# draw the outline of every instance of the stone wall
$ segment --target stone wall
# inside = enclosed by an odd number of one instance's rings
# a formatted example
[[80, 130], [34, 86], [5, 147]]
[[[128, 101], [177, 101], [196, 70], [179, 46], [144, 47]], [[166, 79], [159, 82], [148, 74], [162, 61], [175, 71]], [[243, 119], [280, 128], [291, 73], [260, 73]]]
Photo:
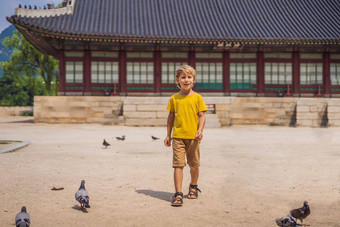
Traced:
[[[320, 98], [301, 98], [255, 97], [209, 97], [204, 97], [205, 102], [215, 107], [215, 114], [211, 111], [207, 112], [207, 116], [206, 127], [227, 127], [233, 125], [258, 125], [281, 126], [305, 126], [309, 127], [336, 126], [340, 126], [340, 99]], [[166, 126], [168, 113], [166, 109], [170, 97], [136, 97], [78, 96], [62, 96], [52, 97], [35, 97], [34, 114], [34, 122], [57, 123], [94, 123], [133, 126]]]
[[235, 98], [230, 105], [230, 125], [260, 125], [283, 126], [287, 126], [291, 125], [294, 120], [295, 114], [296, 98], [281, 98], [259, 97], [247, 97], [241, 98]]
[[113, 124], [120, 124], [122, 121], [121, 113], [122, 101], [122, 97], [104, 96], [36, 96], [34, 99], [34, 122], [55, 123], [90, 123]]
[[0, 107], [0, 116], [21, 116], [25, 114], [23, 113], [32, 113], [33, 111], [33, 107], [29, 106], [13, 106], [9, 107]]
[[124, 124], [128, 126], [166, 126], [167, 121], [168, 111], [166, 110], [169, 99], [169, 97], [125, 97], [123, 104], [123, 115], [125, 120]]

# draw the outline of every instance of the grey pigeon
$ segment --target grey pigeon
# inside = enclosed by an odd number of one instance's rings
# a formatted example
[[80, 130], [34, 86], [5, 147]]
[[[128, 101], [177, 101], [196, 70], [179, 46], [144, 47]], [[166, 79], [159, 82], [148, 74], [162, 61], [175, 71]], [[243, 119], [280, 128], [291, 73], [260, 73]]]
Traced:
[[26, 212], [26, 208], [27, 207], [23, 206], [22, 205], [21, 212], [16, 215], [15, 219], [15, 223], [17, 227], [29, 227], [30, 225], [30, 215]]
[[278, 226], [285, 227], [295, 227], [302, 226], [301, 224], [297, 224], [296, 222], [290, 214], [287, 215], [287, 216], [280, 218], [276, 219], [276, 223]]
[[158, 140], [160, 138], [153, 136], [150, 137], [154, 140]]
[[90, 208], [89, 201], [89, 195], [85, 188], [85, 180], [83, 180], [82, 179], [81, 184], [78, 190], [75, 194], [75, 199], [80, 203], [82, 211], [85, 208], [83, 207]]
[[117, 141], [118, 140], [124, 141], [125, 139], [125, 135], [121, 136], [123, 137], [116, 137]]
[[290, 211], [290, 213], [296, 220], [299, 219], [303, 224], [303, 219], [304, 219], [311, 213], [310, 210], [309, 206], [307, 201], [304, 201], [303, 206], [300, 208], [294, 209]]
[[105, 147], [106, 149], [108, 145], [109, 147], [110, 145], [104, 138], [103, 144]]

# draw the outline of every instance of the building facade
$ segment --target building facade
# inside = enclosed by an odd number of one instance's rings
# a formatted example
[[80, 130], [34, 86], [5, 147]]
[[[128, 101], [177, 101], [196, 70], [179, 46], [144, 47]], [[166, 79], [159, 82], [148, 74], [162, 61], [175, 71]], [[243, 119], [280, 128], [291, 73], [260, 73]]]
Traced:
[[340, 96], [340, 0], [311, 1], [305, 0], [298, 1], [292, 0], [279, 1], [275, 0], [154, 0], [70, 0], [65, 2], [61, 8], [41, 9], [16, 8], [15, 15], [7, 18], [33, 45], [46, 54], [52, 55], [59, 60], [59, 95], [100, 95], [116, 93], [123, 95], [166, 95], [178, 90], [175, 83], [175, 71], [178, 66], [184, 64], [192, 65], [197, 70], [197, 80], [195, 90], [213, 95], [250, 96], [276, 96], [280, 90], [288, 96], [316, 96], [335, 97]]

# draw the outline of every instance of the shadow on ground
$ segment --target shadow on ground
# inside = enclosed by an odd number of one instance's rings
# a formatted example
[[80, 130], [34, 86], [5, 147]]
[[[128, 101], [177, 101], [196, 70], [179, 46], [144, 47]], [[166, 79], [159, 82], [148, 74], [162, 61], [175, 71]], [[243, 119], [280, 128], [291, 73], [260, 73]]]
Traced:
[[169, 202], [171, 202], [171, 199], [173, 195], [173, 193], [165, 192], [161, 191], [157, 191], [145, 189], [140, 189], [142, 190], [135, 190], [137, 193], [146, 195], [147, 196], [148, 196], [162, 200]]
[[71, 208], [79, 211], [82, 211], [84, 213], [88, 213], [87, 209], [86, 208], [82, 209], [81, 208], [79, 205], [75, 205]]

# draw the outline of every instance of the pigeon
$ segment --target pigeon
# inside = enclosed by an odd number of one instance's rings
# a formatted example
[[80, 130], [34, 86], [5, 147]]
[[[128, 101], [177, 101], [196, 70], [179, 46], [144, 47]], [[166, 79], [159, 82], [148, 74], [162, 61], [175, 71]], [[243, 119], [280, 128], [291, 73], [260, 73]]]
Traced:
[[290, 213], [296, 220], [296, 222], [298, 218], [303, 224], [303, 219], [304, 219], [309, 215], [311, 214], [310, 209], [307, 201], [304, 201], [303, 206], [300, 208], [294, 209], [290, 211]]
[[123, 137], [116, 137], [117, 141], [118, 140], [124, 141], [125, 139], [125, 135], [121, 136]]
[[34, 5], [34, 9], [37, 9], [37, 7], [38, 6]]
[[22, 6], [23, 5], [19, 4], [19, 8], [22, 8]]
[[158, 140], [160, 138], [153, 136], [150, 137], [154, 140]]
[[85, 209], [84, 208], [84, 207], [86, 208], [90, 208], [89, 201], [89, 195], [85, 188], [84, 183], [85, 185], [85, 180], [83, 180], [82, 179], [81, 184], [78, 190], [75, 194], [75, 199], [79, 202], [81, 206], [81, 210]]
[[21, 212], [16, 215], [15, 219], [15, 223], [17, 227], [26, 227], [30, 226], [30, 216], [26, 211], [26, 206], [22, 206], [21, 211]]
[[103, 144], [105, 147], [106, 149], [108, 145], [109, 147], [110, 145], [104, 138]]
[[29, 5], [29, 9], [32, 9], [31, 5]]
[[276, 223], [278, 226], [285, 227], [295, 227], [302, 226], [302, 224], [297, 224], [296, 222], [290, 214], [287, 215], [287, 216], [280, 218], [276, 219]]

